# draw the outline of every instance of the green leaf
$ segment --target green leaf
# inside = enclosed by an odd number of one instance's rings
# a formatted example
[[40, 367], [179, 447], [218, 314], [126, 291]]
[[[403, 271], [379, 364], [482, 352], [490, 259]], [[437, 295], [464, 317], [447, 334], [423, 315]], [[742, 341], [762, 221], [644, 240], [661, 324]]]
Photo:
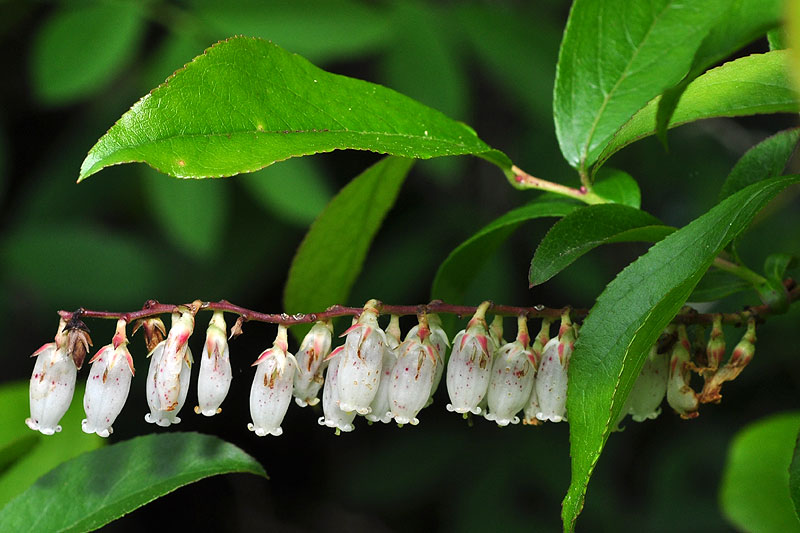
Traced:
[[235, 2], [220, 2], [216, 0], [195, 0], [193, 12], [209, 29], [214, 36], [221, 39], [233, 35], [243, 35], [267, 39], [312, 61], [320, 63], [338, 60], [352, 60], [357, 56], [373, 53], [387, 46], [392, 30], [390, 26], [391, 19], [383, 11], [367, 4], [343, 0], [294, 0], [290, 2], [271, 2], [266, 6], [264, 0], [239, 0]]
[[182, 486], [215, 475], [231, 473], [249, 473], [266, 477], [266, 473], [257, 461], [237, 447], [216, 437], [194, 433], [166, 433], [148, 435], [117, 443], [72, 459], [49, 472], [26, 491], [0, 511], [0, 521], [8, 531], [86, 531], [98, 528]]
[[562, 516], [566, 530], [573, 530], [578, 514], [582, 508], [587, 484], [601, 452], [638, 374], [650, 347], [684, 304], [695, 286], [718, 254], [733, 238], [744, 230], [764, 205], [786, 187], [800, 181], [800, 177], [790, 176], [759, 182], [734, 194], [697, 219], [655, 244], [649, 251], [623, 270], [603, 291], [584, 322], [570, 362], [567, 407], [570, 424], [572, 471], [571, 485], [563, 504]]
[[711, 269], [704, 275], [695, 287], [688, 299], [691, 302], [709, 302], [718, 300], [735, 293], [746, 291], [753, 288], [753, 284], [745, 280], [728, 272], [715, 269]]
[[747, 426], [736, 435], [729, 450], [720, 490], [720, 505], [725, 516], [738, 530], [763, 533], [800, 531], [800, 521], [795, 513], [790, 495], [790, 466], [800, 423], [800, 411], [770, 416]]
[[737, 162], [727, 177], [721, 188], [719, 199], [721, 200], [749, 185], [758, 181], [782, 175], [785, 168], [795, 149], [800, 138], [800, 127], [782, 131], [764, 140], [747, 151]]
[[798, 257], [792, 254], [784, 253], [775, 253], [770, 255], [765, 259], [764, 268], [765, 277], [781, 282], [787, 270], [795, 267], [798, 263]]
[[64, 104], [99, 92], [124, 69], [134, 54], [144, 29], [141, 7], [135, 2], [114, 2], [64, 7], [56, 11], [40, 29], [34, 41], [31, 62], [34, 89], [39, 99], [49, 104]]
[[360, 272], [369, 247], [383, 220], [395, 201], [398, 193], [414, 161], [406, 158], [387, 157], [367, 169], [355, 178], [334, 197], [312, 226], [301, 244], [292, 262], [284, 292], [284, 308], [288, 313], [321, 311], [334, 304], [345, 304], [351, 288]]
[[587, 252], [603, 244], [623, 242], [656, 242], [673, 232], [675, 228], [663, 225], [658, 219], [643, 211], [629, 206], [616, 204], [598, 204], [581, 208], [572, 212], [556, 223], [545, 236], [537, 248], [532, 259], [529, 275], [530, 287], [538, 285], [547, 281]]
[[798, 431], [793, 450], [791, 462], [789, 468], [789, 486], [791, 498], [796, 517], [800, 518], [800, 431]]
[[[90, 450], [94, 450], [104, 445], [106, 441], [94, 434], [89, 435], [81, 430], [81, 420], [85, 417], [82, 401], [84, 389], [83, 384], [77, 384], [71, 405], [61, 421], [62, 431], [52, 436], [45, 436], [28, 428], [23, 421], [29, 416], [29, 383], [20, 381], [3, 384], [0, 388], [0, 403], [3, 407], [0, 414], [0, 508], [27, 489], [41, 476], [63, 462]], [[0, 525], [5, 523], [0, 514]], [[11, 531], [7, 526], [0, 529]], [[32, 358], [30, 364], [32, 369], [34, 362]]]
[[333, 195], [332, 189], [312, 158], [295, 158], [250, 174], [243, 174], [236, 178], [261, 205], [278, 217], [291, 224], [302, 226], [307, 226], [320, 214]]
[[712, 20], [719, 12], [718, 0], [708, 0], [684, 3], [671, 0], [649, 0], [633, 2], [625, 0], [576, 0], [573, 4], [560, 50], [554, 90], [554, 112], [557, 134], [562, 153], [570, 164], [582, 172], [594, 162], [618, 129], [649, 101], [681, 80], [688, 71], [697, 48], [708, 32]]
[[672, 115], [681, 96], [690, 82], [712, 65], [724, 59], [751, 42], [764, 35], [769, 30], [780, 25], [783, 9], [783, 0], [740, 0], [733, 2], [729, 0], [717, 0], [717, 9], [719, 13], [718, 23], [714, 25], [697, 50], [689, 73], [678, 85], [664, 92], [658, 104], [656, 133], [662, 141], [666, 141], [666, 132]]
[[786, 43], [786, 37], [783, 28], [776, 28], [767, 32], [767, 38], [770, 51], [775, 50], [782, 50], [787, 48]]
[[433, 298], [439, 298], [450, 303], [460, 303], [467, 288], [484, 263], [497, 249], [523, 222], [544, 217], [561, 217], [569, 214], [579, 207], [577, 204], [564, 201], [538, 199], [528, 204], [508, 212], [482, 228], [452, 251], [440, 266], [436, 274], [431, 293]]
[[[670, 121], [670, 128], [694, 121], [708, 118], [742, 116], [772, 113], [796, 113], [800, 106], [788, 75], [789, 51], [774, 51], [763, 54], [756, 54], [738, 59], [711, 70], [696, 79], [687, 87]], [[598, 158], [597, 168], [612, 155], [632, 142], [654, 134], [658, 99], [655, 99], [637, 113], [617, 132]]]
[[159, 268], [159, 257], [140, 240], [119, 232], [111, 232], [86, 224], [76, 224], [64, 221], [39, 225], [28, 224], [9, 232], [0, 243], [5, 255], [2, 267], [4, 276], [16, 286], [28, 289], [31, 296], [60, 308], [75, 308], [88, 302], [100, 307], [119, 307], [141, 299], [143, 294], [157, 294], [161, 286], [162, 273]]
[[597, 174], [595, 183], [592, 189], [594, 193], [602, 198], [611, 202], [628, 206], [638, 209], [641, 204], [641, 194], [638, 184], [635, 179], [625, 172], [620, 170], [604, 167]]
[[210, 48], [134, 105], [93, 147], [82, 164], [79, 181], [110, 165], [131, 162], [145, 162], [160, 171], [176, 177], [219, 177], [257, 170], [287, 158], [341, 149], [358, 149], [422, 159], [440, 156], [474, 154], [510, 170], [509, 158], [485, 145], [469, 127], [392, 90], [370, 83], [325, 72], [301, 57], [261, 39], [238, 37], [221, 42]]
[[143, 183], [154, 219], [160, 223], [165, 234], [171, 241], [185, 252], [199, 259], [207, 259], [213, 256], [221, 246], [228, 218], [230, 195], [228, 184], [215, 180], [185, 180], [171, 179], [159, 174], [147, 167], [141, 167]]

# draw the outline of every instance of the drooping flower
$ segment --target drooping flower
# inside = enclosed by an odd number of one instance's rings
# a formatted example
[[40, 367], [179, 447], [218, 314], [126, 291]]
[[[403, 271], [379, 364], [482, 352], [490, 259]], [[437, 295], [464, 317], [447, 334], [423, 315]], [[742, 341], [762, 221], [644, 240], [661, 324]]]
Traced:
[[535, 384], [539, 407], [536, 417], [542, 421], [560, 422], [567, 420], [566, 403], [567, 397], [569, 361], [573, 350], [576, 334], [568, 312], [562, 314], [558, 338], [551, 339], [544, 348], [540, 365], [536, 375]]
[[90, 361], [92, 367], [86, 386], [83, 402], [86, 417], [82, 422], [82, 430], [87, 433], [95, 433], [102, 437], [108, 437], [113, 431], [112, 426], [122, 409], [127, 399], [134, 370], [132, 357], [127, 347], [128, 341], [126, 334], [127, 321], [120, 319], [117, 323], [116, 331], [111, 344], [107, 345], [100, 349]]
[[622, 416], [630, 414], [635, 422], [639, 422], [657, 418], [661, 412], [660, 406], [666, 394], [669, 374], [669, 361], [666, 353], [658, 353], [658, 346], [656, 343], [650, 350], [647, 357], [622, 410]]
[[409, 334], [404, 342], [397, 348], [398, 358], [391, 373], [390, 380], [391, 386], [389, 393], [391, 415], [395, 422], [401, 426], [405, 424], [417, 425], [419, 421], [416, 417], [419, 412], [425, 405], [430, 397], [438, 362], [435, 351], [430, 339], [430, 331], [426, 317], [423, 313], [419, 319], [418, 329], [413, 336]]
[[330, 320], [316, 322], [303, 340], [298, 351], [295, 356], [298, 366], [294, 376], [293, 394], [298, 405], [302, 407], [316, 405], [319, 401], [318, 394], [324, 381], [323, 375], [324, 361], [331, 349], [333, 327]]
[[371, 412], [364, 416], [371, 422], [376, 422], [389, 423], [392, 419], [390, 400], [389, 395], [392, 384], [391, 375], [397, 361], [398, 355], [397, 349], [400, 345], [400, 337], [401, 333], [399, 323], [399, 317], [396, 315], [391, 315], [390, 322], [385, 332], [387, 344], [384, 351], [381, 369], [381, 376], [377, 392], [370, 405]]
[[378, 325], [378, 301], [370, 300], [365, 306], [356, 324], [347, 330], [344, 350], [339, 362], [338, 381], [339, 407], [346, 412], [354, 411], [364, 416], [371, 411], [370, 405], [378, 390], [385, 349], [387, 345], [385, 334]]
[[747, 328], [742, 338], [734, 349], [728, 362], [717, 370], [709, 379], [707, 379], [700, 397], [700, 402], [705, 403], [714, 402], [718, 403], [722, 397], [720, 393], [722, 384], [727, 381], [735, 379], [753, 358], [755, 351], [756, 334], [755, 327], [755, 318], [749, 318]]
[[229, 354], [229, 348], [226, 335], [226, 325], [222, 311], [214, 311], [207, 330], [206, 339], [201, 357], [197, 386], [198, 404], [195, 408], [195, 413], [210, 417], [221, 412], [221, 405], [228, 393], [232, 377], [232, 372]]
[[45, 344], [31, 355], [37, 358], [30, 381], [29, 395], [31, 416], [25, 420], [29, 428], [37, 430], [46, 435], [50, 435], [61, 431], [60, 420], [68, 409], [73, 396], [77, 372], [76, 366], [72, 358], [67, 354], [67, 342], [66, 323], [62, 318], [54, 342]]
[[707, 368], [703, 369], [702, 374], [707, 380], [707, 376], [713, 375], [719, 367], [726, 351], [726, 344], [722, 327], [722, 315], [716, 314], [713, 319], [709, 341], [706, 346]]
[[181, 418], [177, 416], [187, 397], [191, 372], [189, 363], [192, 359], [191, 349], [187, 346], [185, 356], [181, 361], [181, 367], [176, 388], [179, 392], [176, 403], [172, 410], [162, 410], [159, 393], [157, 387], [158, 368], [164, 356], [166, 346], [168, 341], [164, 340], [156, 346], [150, 354], [150, 364], [146, 384], [146, 394], [150, 413], [145, 414], [145, 420], [149, 423], [153, 423], [159, 426], [164, 427], [181, 422]]
[[[437, 362], [433, 385], [432, 386], [430, 396], [425, 406], [426, 408], [433, 403], [433, 397], [440, 383], [444, 372], [446, 355], [450, 345], [449, 340], [446, 333], [442, 327], [442, 323], [440, 317], [435, 314], [428, 314], [427, 316], [430, 332], [429, 339], [434, 348]], [[419, 326], [415, 325], [409, 332], [407, 337], [416, 335]]]
[[479, 405], [486, 395], [491, 370], [492, 356], [495, 348], [494, 343], [488, 335], [485, 318], [485, 314], [490, 302], [483, 302], [478, 308], [466, 328], [457, 334], [453, 341], [452, 353], [448, 364], [446, 382], [450, 402], [446, 407], [448, 411], [452, 411], [466, 415], [466, 413], [480, 414], [482, 409]]
[[341, 409], [339, 403], [339, 390], [338, 386], [339, 368], [339, 360], [342, 356], [344, 350], [344, 346], [340, 346], [333, 350], [328, 358], [329, 362], [326, 373], [322, 397], [323, 416], [318, 419], [318, 424], [336, 428], [336, 434], [353, 431], [354, 427], [353, 422], [356, 415], [355, 411], [346, 412]]
[[529, 347], [529, 337], [526, 317], [523, 315], [518, 318], [518, 335], [514, 342], [504, 344], [495, 354], [490, 381], [487, 394], [488, 400], [488, 413], [484, 416], [488, 420], [494, 421], [500, 426], [519, 423], [520, 419], [516, 415], [529, 401], [534, 384], [534, 378], [536, 371], [531, 361], [532, 356]]
[[284, 325], [279, 325], [277, 336], [272, 348], [265, 350], [253, 364], [257, 367], [250, 394], [250, 411], [253, 422], [248, 424], [248, 429], [255, 432], [259, 436], [273, 435], [278, 436], [282, 434], [281, 424], [291, 402], [294, 375], [297, 364], [293, 355], [288, 352], [287, 329]]
[[685, 325], [681, 324], [678, 328], [678, 339], [674, 344], [671, 351], [667, 392], [667, 402], [684, 419], [698, 417], [697, 409], [699, 404], [697, 395], [690, 385], [691, 366], [690, 357], [690, 350], [691, 346], [688, 338]]
[[191, 366], [192, 361], [188, 348], [188, 340], [194, 329], [196, 307], [180, 306], [172, 316], [172, 325], [166, 339], [162, 355], [158, 360], [154, 378], [159, 410], [167, 412], [175, 410], [180, 402], [179, 397], [185, 399], [188, 385], [184, 386], [180, 379], [185, 365]]
[[[529, 353], [531, 363], [535, 372], [537, 372], [541, 361], [545, 345], [550, 341], [550, 329], [551, 321], [545, 317], [542, 321], [540, 330], [536, 337]], [[527, 403], [524, 409], [524, 417], [522, 421], [524, 425], [540, 425], [542, 422], [536, 416], [540, 409], [535, 383], [536, 376], [534, 379], [534, 385], [531, 390], [531, 394]]]

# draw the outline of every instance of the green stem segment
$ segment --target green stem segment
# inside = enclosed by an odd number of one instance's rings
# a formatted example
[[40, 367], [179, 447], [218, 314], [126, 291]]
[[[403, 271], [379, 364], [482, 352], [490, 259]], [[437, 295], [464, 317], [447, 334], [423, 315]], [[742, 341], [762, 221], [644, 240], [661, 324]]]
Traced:
[[512, 166], [513, 180], [512, 185], [520, 189], [534, 189], [552, 192], [569, 197], [574, 198], [588, 204], [593, 204], [608, 203], [608, 201], [594, 193], [585, 185], [578, 189], [566, 186], [553, 182], [532, 176], [516, 166]]
[[745, 280], [750, 282], [754, 285], [761, 285], [767, 282], [765, 278], [753, 271], [743, 265], [737, 264], [721, 257], [716, 257], [713, 264], [716, 268], [730, 273]]

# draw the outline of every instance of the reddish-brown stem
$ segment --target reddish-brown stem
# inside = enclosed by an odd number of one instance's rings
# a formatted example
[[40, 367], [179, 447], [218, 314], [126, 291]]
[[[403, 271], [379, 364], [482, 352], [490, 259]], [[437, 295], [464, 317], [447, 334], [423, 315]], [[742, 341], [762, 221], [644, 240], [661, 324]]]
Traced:
[[[201, 302], [199, 310], [218, 310], [238, 315], [246, 321], [254, 321], [287, 325], [305, 324], [336, 317], [360, 315], [364, 308], [335, 305], [321, 312], [289, 315], [284, 313], [279, 314], [258, 312], [222, 300], [217, 302]], [[172, 304], [162, 304], [150, 299], [141, 310], [129, 312], [116, 312], [89, 310], [82, 308], [72, 312], [62, 310], [57, 313], [67, 321], [74, 315], [84, 318], [123, 319], [130, 322], [143, 318], [174, 312], [179, 306]], [[379, 304], [379, 312], [384, 315], [416, 315], [422, 313], [454, 314], [460, 317], [468, 317], [475, 313], [477, 307], [449, 304], [436, 300], [427, 304], [415, 305], [399, 305]], [[568, 309], [572, 318], [578, 320], [585, 318], [588, 313], [586, 309], [549, 308], [543, 306], [525, 307], [491, 304], [488, 310], [494, 314], [506, 316], [518, 316], [523, 315], [529, 318], [542, 318], [557, 319]], [[740, 312], [722, 313], [722, 322], [730, 324], [744, 324], [750, 316], [762, 318], [772, 313], [768, 304], [762, 304]], [[692, 309], [678, 314], [672, 322], [686, 324], [710, 324], [717, 313], [698, 313]], [[790, 302], [800, 299], [800, 289], [792, 279], [784, 280]]]

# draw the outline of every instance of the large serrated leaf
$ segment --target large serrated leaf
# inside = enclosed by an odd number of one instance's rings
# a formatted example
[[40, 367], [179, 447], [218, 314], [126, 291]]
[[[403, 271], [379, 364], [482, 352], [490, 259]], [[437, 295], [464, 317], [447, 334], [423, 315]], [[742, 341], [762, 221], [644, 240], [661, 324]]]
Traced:
[[473, 154], [487, 159], [508, 170], [511, 164], [506, 157], [488, 146], [469, 127], [390, 89], [374, 84], [325, 72], [303, 58], [262, 39], [238, 37], [229, 39], [211, 47], [134, 105], [93, 147], [82, 164], [79, 181], [110, 165], [131, 162], [145, 162], [160, 171], [176, 177], [218, 177], [253, 171], [288, 158], [341, 149], [366, 150], [412, 158]]
[[789, 185], [800, 182], [800, 177], [790, 176], [759, 182], [737, 192], [691, 223], [665, 238], [620, 273], [603, 291], [584, 322], [570, 364], [567, 408], [570, 421], [570, 435], [572, 466], [572, 481], [563, 505], [562, 514], [565, 530], [572, 531], [583, 504], [587, 484], [602, 450], [650, 348], [687, 299], [695, 286], [721, 250], [737, 235], [746, 229], [756, 214], [771, 199]]
[[415, 160], [393, 157], [387, 157], [369, 168], [355, 178], [335, 196], [311, 227], [293, 260], [284, 291], [284, 306], [287, 313], [321, 311], [331, 305], [345, 303], [353, 283], [358, 276], [370, 245], [384, 218], [393, 205], [399, 190]]
[[[744, 57], [727, 63], [709, 71], [695, 79], [684, 92], [669, 123], [669, 128], [707, 118], [743, 116], [772, 113], [795, 113], [800, 109], [800, 105], [789, 78], [789, 51], [780, 50]], [[659, 99], [655, 99], [637, 113], [617, 132], [598, 158], [597, 168], [612, 155], [629, 144], [655, 133], [657, 111]]]
[[604, 244], [627, 242], [657, 242], [676, 229], [662, 224], [657, 218], [643, 211], [629, 206], [617, 204], [599, 204], [584, 207], [574, 211], [557, 222], [544, 237], [537, 248], [531, 261], [529, 280], [531, 287], [544, 283], [590, 250]]
[[546, 217], [563, 217], [579, 207], [577, 204], [565, 201], [545, 200], [537, 200], [531, 203], [508, 212], [482, 228], [452, 251], [438, 269], [432, 287], [432, 297], [441, 299], [450, 303], [460, 303], [463, 296], [470, 282], [490, 255], [525, 221]]
[[26, 532], [53, 531], [86, 531], [98, 528], [182, 486], [210, 476], [229, 473], [250, 473], [266, 477], [265, 471], [257, 461], [237, 447], [216, 437], [194, 433], [169, 433], [142, 436], [81, 455], [64, 463], [47, 473], [32, 486], [0, 511], [0, 528], [4, 531]]
[[557, 134], [562, 153], [572, 166], [582, 171], [593, 163], [617, 130], [650, 100], [681, 80], [689, 69], [696, 51], [709, 30], [713, 19], [719, 15], [721, 1], [715, 0], [680, 2], [672, 0], [577, 0], [573, 3], [560, 51], [554, 91], [554, 112]]

